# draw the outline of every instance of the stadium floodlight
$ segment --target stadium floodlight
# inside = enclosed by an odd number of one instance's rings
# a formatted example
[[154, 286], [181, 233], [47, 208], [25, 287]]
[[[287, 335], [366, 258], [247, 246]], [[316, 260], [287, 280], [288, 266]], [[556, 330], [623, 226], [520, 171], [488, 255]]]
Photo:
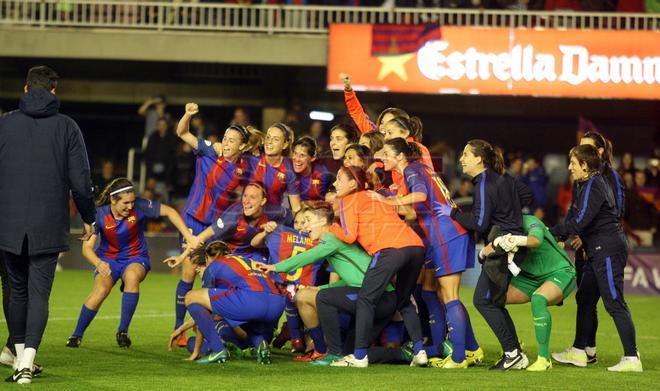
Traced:
[[319, 111], [311, 111], [309, 114], [310, 119], [314, 120], [325, 121], [332, 121], [334, 120], [334, 116], [333, 114], [329, 112]]

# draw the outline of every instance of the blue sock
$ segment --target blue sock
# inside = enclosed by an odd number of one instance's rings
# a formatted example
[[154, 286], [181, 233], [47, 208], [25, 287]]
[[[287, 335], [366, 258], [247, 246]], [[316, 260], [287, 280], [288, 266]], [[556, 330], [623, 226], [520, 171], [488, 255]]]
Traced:
[[193, 283], [189, 283], [182, 280], [180, 280], [177, 285], [175, 301], [175, 317], [176, 315], [175, 324], [175, 329], [179, 328], [183, 324], [185, 317], [186, 312], [185, 301], [185, 297], [188, 292], [193, 288]]
[[416, 354], [420, 352], [420, 351], [424, 349], [422, 340], [418, 340], [420, 341], [414, 341], [413, 344], [414, 350], [414, 354]]
[[82, 337], [85, 331], [94, 318], [96, 316], [97, 312], [90, 309], [87, 306], [83, 305], [81, 309], [78, 321], [75, 329], [72, 336]]
[[[446, 338], [447, 327], [446, 329], [445, 309], [443, 303], [439, 300], [435, 291], [422, 291], [421, 295], [427, 307], [429, 314], [429, 323], [432, 339], [432, 346], [439, 350], [438, 347], [443, 343]], [[427, 348], [427, 353], [429, 352]]]
[[364, 359], [367, 355], [368, 348], [357, 348], [354, 350], [354, 354], [355, 358], [360, 360]]
[[235, 333], [232, 327], [224, 321], [216, 323], [216, 328], [223, 343], [230, 343], [236, 346], [240, 349], [250, 348], [250, 346], [246, 340], [239, 339]]
[[[193, 337], [188, 338], [187, 347], [188, 352], [191, 353], [193, 352], [196, 340], [196, 336], [191, 336]], [[210, 349], [206, 340], [203, 340], [200, 352], [201, 355], [206, 355], [210, 353]]]
[[478, 349], [479, 345], [476, 339], [471, 325], [471, 321], [468, 313], [465, 307], [461, 301], [461, 308], [465, 315], [466, 323], [466, 350], [470, 351], [474, 351]]
[[325, 354], [326, 352], [326, 347], [323, 332], [320, 325], [308, 330], [314, 343], [315, 349], [318, 353]]
[[215, 327], [215, 323], [210, 312], [200, 304], [192, 304], [188, 306], [188, 311], [198, 327], [205, 339], [208, 343], [211, 350], [216, 353], [221, 351], [225, 348], [221, 340]]
[[466, 315], [464, 308], [459, 300], [454, 300], [446, 304], [446, 314], [449, 331], [449, 338], [453, 347], [452, 360], [457, 363], [461, 363], [465, 360], [466, 322]]
[[302, 322], [297, 309], [296, 304], [287, 300], [285, 308], [285, 312], [287, 321], [287, 326], [289, 330], [291, 340], [292, 339], [302, 339], [303, 337]]
[[139, 297], [139, 292], [124, 292], [122, 296], [121, 312], [121, 316], [118, 331], [123, 332], [127, 332], [131, 321], [136, 309], [138, 303]]

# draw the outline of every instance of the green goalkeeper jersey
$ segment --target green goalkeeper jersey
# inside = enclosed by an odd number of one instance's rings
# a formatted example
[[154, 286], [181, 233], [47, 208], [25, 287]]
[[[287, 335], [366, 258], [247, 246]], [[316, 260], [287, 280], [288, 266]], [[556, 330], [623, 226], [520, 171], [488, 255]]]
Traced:
[[[348, 244], [340, 240], [333, 233], [327, 233], [320, 241], [318, 245], [288, 259], [280, 262], [275, 265], [275, 271], [279, 273], [284, 272], [286, 273], [304, 266], [317, 262], [323, 261], [324, 259], [328, 261], [336, 273], [340, 276], [341, 280], [327, 285], [320, 286], [321, 289], [340, 286], [361, 287], [366, 272], [371, 262], [372, 258], [368, 253], [358, 246], [353, 244]], [[389, 283], [385, 291], [393, 291], [394, 287]]]
[[541, 242], [540, 246], [535, 248], [528, 248], [524, 259], [520, 267], [525, 273], [534, 276], [543, 276], [564, 269], [569, 268], [574, 270], [574, 266], [568, 255], [558, 244], [543, 222], [531, 215], [523, 215], [523, 229], [529, 236], [533, 236]]

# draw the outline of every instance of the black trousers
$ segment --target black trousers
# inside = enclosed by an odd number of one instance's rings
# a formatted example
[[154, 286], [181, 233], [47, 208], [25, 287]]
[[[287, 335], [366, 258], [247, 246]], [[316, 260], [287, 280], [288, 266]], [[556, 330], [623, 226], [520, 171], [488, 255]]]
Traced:
[[[9, 301], [10, 297], [9, 276], [6, 267], [5, 253], [0, 249], [0, 282], [2, 286], [2, 300], [4, 316], [8, 326], [9, 323]], [[6, 340], [6, 346], [14, 353], [14, 348], [13, 344], [11, 340], [11, 336], [8, 332], [7, 342]]]
[[370, 341], [370, 337], [374, 322], [374, 317], [376, 305], [383, 294], [388, 284], [396, 277], [395, 289], [396, 295], [396, 308], [401, 314], [408, 333], [412, 341], [421, 341], [423, 337], [419, 317], [415, 308], [410, 299], [424, 261], [425, 249], [421, 246], [412, 246], [397, 249], [387, 248], [376, 253], [367, 271], [361, 288], [358, 295], [356, 306], [356, 329], [355, 348], [368, 348]]
[[491, 281], [484, 271], [482, 270], [475, 288], [473, 299], [473, 303], [477, 309], [484, 318], [496, 336], [500, 344], [505, 352], [519, 348], [519, 343], [514, 324], [508, 311], [505, 307], [498, 306], [493, 303], [490, 292]]
[[[316, 298], [317, 309], [319, 317], [328, 349], [328, 354], [341, 354], [343, 350], [339, 317], [340, 311], [355, 315], [356, 311], [356, 303], [360, 288], [350, 287], [337, 287], [320, 290]], [[374, 315], [376, 321], [373, 328], [379, 330], [371, 330], [370, 336], [377, 335], [391, 319], [396, 309], [396, 292], [385, 292], [381, 297], [375, 308]]]
[[577, 294], [578, 298], [578, 315], [576, 326], [576, 338], [574, 346], [579, 349], [584, 349], [588, 344], [594, 330], [594, 324], [596, 317], [596, 306], [599, 298], [602, 298], [605, 308], [613, 319], [623, 346], [625, 356], [637, 356], [635, 328], [630, 311], [625, 301], [623, 292], [624, 286], [624, 270], [627, 260], [627, 250], [609, 251], [602, 249], [596, 255], [590, 256], [582, 269], [581, 279]]
[[594, 279], [590, 279], [583, 281], [582, 277], [586, 266], [588, 262], [583, 250], [581, 249], [576, 252], [575, 260], [577, 288], [577, 291], [575, 296], [577, 305], [576, 322], [576, 333], [573, 345], [575, 347], [586, 343], [586, 346], [592, 347], [596, 347], [596, 337], [598, 326], [597, 307], [597, 303], [600, 299], [600, 295], [597, 283]]
[[27, 239], [25, 239], [21, 254], [14, 254], [6, 252], [6, 263], [10, 286], [9, 315], [8, 321], [10, 333], [14, 344], [25, 344], [25, 348], [31, 348], [38, 349], [47, 323], [49, 299], [56, 269], [58, 253], [34, 255], [28, 255]]

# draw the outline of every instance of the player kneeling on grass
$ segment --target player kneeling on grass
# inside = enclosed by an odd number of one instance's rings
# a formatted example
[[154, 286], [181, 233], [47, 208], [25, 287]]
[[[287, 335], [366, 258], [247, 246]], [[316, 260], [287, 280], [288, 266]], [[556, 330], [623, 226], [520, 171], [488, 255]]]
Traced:
[[[203, 272], [203, 288], [191, 290], [184, 299], [187, 309], [210, 349], [210, 353], [195, 362], [202, 363], [224, 362], [230, 357], [215, 327], [214, 315], [223, 319], [233, 328], [249, 322], [252, 333], [250, 335], [253, 346], [257, 348], [257, 363], [264, 364], [271, 364], [269, 344], [274, 329], [284, 309], [285, 299], [268, 277], [259, 270], [251, 267], [251, 261], [243, 257], [230, 255], [230, 249], [225, 242], [215, 241], [197, 248], [190, 255], [190, 260], [195, 266], [206, 268]], [[202, 339], [198, 338], [197, 343], [201, 349]]]
[[505, 234], [494, 239], [492, 243], [483, 249], [480, 256], [485, 257], [494, 254], [499, 250], [511, 253], [516, 252], [519, 247], [527, 247], [528, 250], [520, 266], [521, 271], [513, 277], [507, 291], [506, 304], [523, 304], [531, 301], [534, 328], [539, 349], [537, 361], [528, 367], [527, 371], [546, 371], [552, 367], [549, 350], [549, 345], [552, 322], [551, 314], [548, 310], [548, 305], [561, 305], [562, 301], [575, 289], [575, 268], [566, 252], [560, 247], [544, 224], [536, 217], [529, 215], [523, 215], [523, 229], [528, 236]]
[[[133, 185], [127, 178], [117, 178], [106, 187], [97, 203], [95, 232], [87, 241], [83, 242], [82, 253], [89, 263], [95, 267], [94, 287], [82, 307], [76, 328], [66, 344], [67, 347], [76, 348], [80, 346], [85, 331], [96, 315], [102, 303], [111, 291], [117, 280], [122, 279], [122, 295], [121, 318], [116, 338], [119, 347], [128, 347], [132, 344], [127, 332], [139, 300], [139, 286], [151, 268], [147, 245], [144, 235], [148, 218], [167, 217], [191, 246], [198, 246], [198, 240], [190, 233], [176, 210], [166, 205], [136, 197]], [[100, 244], [95, 251], [96, 241], [100, 236]]]

